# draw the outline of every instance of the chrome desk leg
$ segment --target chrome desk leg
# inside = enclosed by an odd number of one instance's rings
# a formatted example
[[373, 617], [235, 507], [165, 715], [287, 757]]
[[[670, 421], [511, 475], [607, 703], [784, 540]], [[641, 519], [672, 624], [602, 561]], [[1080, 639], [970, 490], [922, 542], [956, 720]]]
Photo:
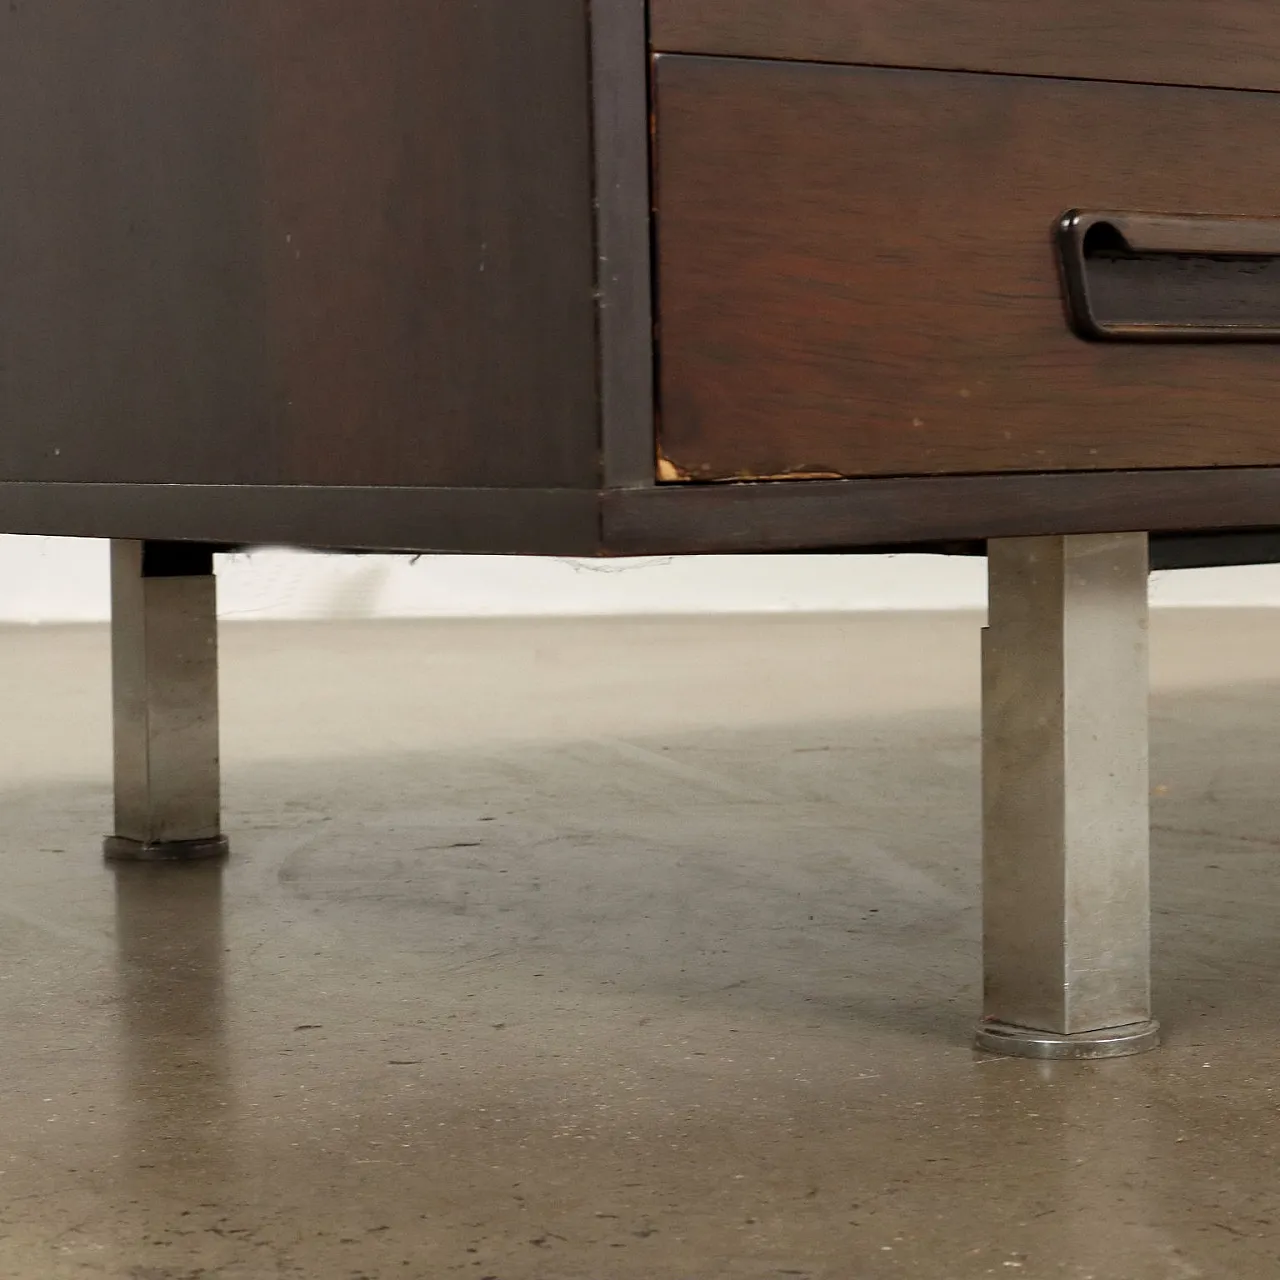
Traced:
[[105, 842], [106, 857], [113, 860], [175, 860], [224, 856], [228, 845], [221, 833], [216, 604], [211, 550], [177, 543], [115, 541], [111, 559], [114, 722], [115, 832]]
[[1150, 1017], [1147, 591], [1148, 551], [1144, 533], [997, 540], [989, 543], [990, 621], [983, 637], [984, 903], [985, 1016], [976, 1036], [979, 1047], [1000, 1053], [1042, 1058], [1118, 1057], [1156, 1047], [1160, 1031]]

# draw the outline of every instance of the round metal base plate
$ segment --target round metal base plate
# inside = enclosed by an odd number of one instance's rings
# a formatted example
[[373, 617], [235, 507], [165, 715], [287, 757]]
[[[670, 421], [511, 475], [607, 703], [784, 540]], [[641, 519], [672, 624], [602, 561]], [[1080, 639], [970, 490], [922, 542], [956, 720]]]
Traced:
[[146, 843], [113, 835], [104, 841], [104, 855], [109, 862], [184, 862], [226, 858], [230, 852], [227, 838], [222, 836], [198, 840]]
[[1155, 1020], [1073, 1035], [1062, 1035], [995, 1022], [979, 1024], [976, 1035], [976, 1048], [996, 1054], [1046, 1060], [1093, 1060], [1136, 1055], [1156, 1048], [1160, 1042], [1159, 1024]]

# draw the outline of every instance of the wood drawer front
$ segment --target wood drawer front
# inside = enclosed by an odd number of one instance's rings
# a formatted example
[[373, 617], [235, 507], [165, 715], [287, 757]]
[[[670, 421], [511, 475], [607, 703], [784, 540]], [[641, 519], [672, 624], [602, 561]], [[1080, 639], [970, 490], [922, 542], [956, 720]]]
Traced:
[[1280, 465], [1280, 344], [1084, 342], [1067, 325], [1054, 238], [1055, 224], [1068, 208], [1273, 217], [1280, 214], [1280, 96], [1271, 94], [720, 59], [661, 57], [656, 68], [661, 477], [668, 480]]
[[981, 71], [1280, 90], [1280, 7], [1272, 0], [837, 0], [650, 0], [652, 44], [658, 51]]

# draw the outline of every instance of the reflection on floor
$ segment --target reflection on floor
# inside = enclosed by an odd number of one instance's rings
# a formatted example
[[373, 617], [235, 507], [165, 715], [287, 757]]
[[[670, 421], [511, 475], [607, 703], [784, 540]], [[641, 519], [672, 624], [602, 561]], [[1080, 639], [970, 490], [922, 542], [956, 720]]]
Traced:
[[0, 1108], [0, 1275], [47, 1278], [466, 1277], [523, 1280], [1044, 1276], [1122, 1280], [1280, 1275], [1275, 1077], [1280, 919], [1280, 615], [1161, 614], [1155, 624], [1154, 771], [1157, 1000], [1169, 1044], [1155, 1056], [1110, 1063], [1042, 1065], [977, 1056], [967, 1042], [977, 1003], [977, 617], [228, 626], [223, 646], [227, 811], [236, 856], [227, 867], [104, 869], [96, 853], [108, 808], [107, 642], [99, 629], [0, 632], [5, 857], [0, 862], [0, 983], [5, 1049]]

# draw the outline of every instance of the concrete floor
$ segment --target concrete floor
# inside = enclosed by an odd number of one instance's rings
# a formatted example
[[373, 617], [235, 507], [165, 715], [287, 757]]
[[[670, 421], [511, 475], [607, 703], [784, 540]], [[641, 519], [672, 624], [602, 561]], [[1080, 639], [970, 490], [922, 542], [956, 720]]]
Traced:
[[104, 869], [96, 852], [109, 807], [106, 635], [98, 629], [0, 631], [4, 858], [0, 859], [0, 1276], [177, 1280], [288, 1277], [575, 1280], [1026, 1276], [1113, 1279], [1279, 1276], [1276, 1080], [1280, 983], [1280, 614], [1159, 615], [1154, 636], [1156, 979], [1168, 1047], [1141, 1060], [1045, 1065], [979, 1056], [968, 1047], [978, 979], [977, 617], [227, 626], [224, 643], [226, 803], [236, 854], [228, 868]]

